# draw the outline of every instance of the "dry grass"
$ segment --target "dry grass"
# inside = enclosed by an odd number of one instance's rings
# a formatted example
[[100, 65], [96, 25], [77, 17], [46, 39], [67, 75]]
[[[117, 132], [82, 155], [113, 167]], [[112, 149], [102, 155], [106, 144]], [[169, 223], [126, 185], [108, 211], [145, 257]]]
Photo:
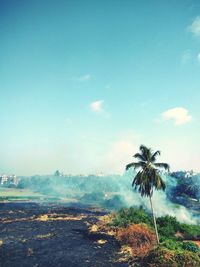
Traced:
[[116, 234], [116, 230], [115, 228], [110, 226], [109, 224], [112, 222], [113, 216], [112, 214], [108, 215], [101, 216], [98, 218], [98, 222], [95, 224], [89, 225], [89, 231], [91, 232], [95, 232], [106, 233], [108, 235], [114, 236]]
[[143, 258], [148, 255], [151, 250], [155, 248], [156, 242], [156, 237], [154, 231], [145, 224], [132, 224], [125, 228], [120, 228], [112, 226], [111, 225], [114, 215], [109, 215], [101, 216], [97, 222], [97, 223], [89, 226], [89, 232], [104, 233], [113, 236], [122, 244], [120, 253], [119, 254], [119, 258], [117, 261], [123, 262], [127, 262], [134, 259], [138, 258]]
[[99, 245], [103, 245], [103, 244], [107, 243], [107, 240], [102, 239], [98, 239], [100, 240], [97, 240], [97, 242]]
[[126, 228], [122, 228], [117, 231], [117, 239], [123, 243], [131, 247], [133, 256], [142, 257], [146, 256], [152, 249], [156, 243], [156, 237], [154, 233], [151, 229], [149, 229], [147, 225], [143, 224], [131, 224]]
[[51, 237], [54, 235], [51, 233], [47, 233], [49, 234], [37, 235], [36, 238], [38, 239], [42, 239]]
[[[110, 215], [106, 215], [98, 217], [98, 220], [96, 224], [88, 225], [90, 233], [103, 233], [114, 237], [117, 238], [117, 233], [118, 229], [115, 227], [111, 226], [112, 221], [114, 216], [113, 214], [108, 214]], [[118, 256], [117, 262], [128, 262], [132, 257], [132, 249], [127, 245], [122, 245], [121, 249], [119, 253], [119, 258]], [[105, 241], [101, 239], [96, 242], [99, 244], [105, 244], [106, 239]]]
[[127, 245], [123, 245], [121, 248], [120, 253], [119, 251], [119, 256], [120, 256], [118, 260], [118, 262], [128, 262], [131, 258], [132, 260], [132, 251], [131, 247]]
[[44, 214], [37, 217], [36, 216], [32, 216], [28, 218], [25, 218], [9, 219], [4, 218], [6, 219], [1, 220], [1, 223], [10, 223], [14, 222], [31, 221], [40, 221], [44, 222], [49, 221], [68, 220], [81, 220], [87, 217], [86, 215], [81, 214], [77, 216], [70, 215], [66, 214], [58, 214], [54, 213], [52, 214]]
[[90, 226], [89, 231], [93, 233], [96, 232], [98, 232], [99, 228], [97, 224], [94, 224]]
[[35, 219], [35, 220], [39, 221], [43, 221], [43, 222], [47, 221], [51, 221], [66, 220], [81, 220], [87, 217], [88, 216], [83, 215], [73, 216], [74, 215], [60, 214], [59, 215], [54, 213], [52, 214], [45, 214], [40, 216]]
[[9, 223], [16, 222], [27, 221], [34, 220], [34, 216], [33, 216], [29, 218], [22, 218], [12, 219], [8, 219], [6, 218], [0, 221], [2, 223]]

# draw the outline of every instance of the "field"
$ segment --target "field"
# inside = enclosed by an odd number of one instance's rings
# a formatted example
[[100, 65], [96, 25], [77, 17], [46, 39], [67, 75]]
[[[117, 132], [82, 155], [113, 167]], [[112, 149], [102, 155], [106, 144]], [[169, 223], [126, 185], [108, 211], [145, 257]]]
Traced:
[[90, 209], [70, 208], [63, 205], [34, 203], [30, 202], [7, 203], [0, 203], [0, 267], [28, 267], [59, 266], [80, 267], [84, 266], [93, 267], [109, 266], [124, 267], [128, 266], [127, 264], [118, 262], [118, 254], [120, 247], [118, 242], [112, 237], [101, 234], [93, 234], [88, 232], [88, 226], [92, 224], [104, 213]]
[[[102, 229], [102, 231], [90, 232], [90, 227], [98, 224], [99, 218], [113, 210], [118, 209], [124, 205], [122, 196], [116, 192], [84, 192], [68, 191], [66, 196], [49, 195], [26, 189], [4, 188], [0, 188], [0, 267], [31, 266], [35, 267], [52, 266], [66, 266], [73, 267], [77, 266], [96, 267], [100, 266], [111, 267], [122, 267], [133, 266], [127, 262], [130, 258], [121, 254], [121, 246], [124, 243], [109, 234]], [[118, 214], [111, 227], [116, 227], [115, 231], [120, 231], [121, 227], [126, 227], [132, 223], [148, 223], [151, 228], [151, 218], [149, 213], [141, 216], [140, 212], [132, 216], [130, 213], [117, 213]], [[160, 235], [166, 232], [171, 233], [171, 225], [165, 229], [159, 228]], [[192, 240], [199, 243], [199, 234], [197, 238]], [[171, 203], [172, 206], [177, 207], [180, 205]], [[120, 258], [125, 258], [125, 261], [121, 262]], [[195, 213], [199, 213], [197, 209], [194, 209]], [[143, 263], [142, 267], [148, 266]], [[167, 246], [175, 243], [171, 242]], [[136, 227], [133, 227], [134, 232]]]
[[16, 202], [25, 201], [46, 202], [60, 201], [69, 202], [76, 202], [76, 200], [77, 199], [52, 196], [45, 195], [35, 191], [32, 191], [28, 189], [22, 189], [10, 188], [6, 188], [0, 187], [0, 202], [6, 202], [14, 201]]

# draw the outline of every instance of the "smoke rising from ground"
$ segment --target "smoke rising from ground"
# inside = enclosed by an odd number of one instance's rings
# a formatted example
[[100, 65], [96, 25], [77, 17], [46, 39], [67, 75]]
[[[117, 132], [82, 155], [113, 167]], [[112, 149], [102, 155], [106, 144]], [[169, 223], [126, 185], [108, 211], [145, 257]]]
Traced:
[[[44, 176], [22, 177], [18, 187], [24, 188], [28, 188], [42, 193], [46, 195], [62, 198], [77, 199], [80, 204], [84, 204], [85, 203], [94, 206], [98, 204], [105, 208], [117, 208], [135, 206], [143, 206], [146, 210], [150, 211], [149, 199], [146, 197], [141, 198], [140, 194], [133, 190], [132, 186], [131, 186], [134, 175], [132, 169], [123, 175], [96, 176], [92, 175], [88, 176]], [[166, 192], [160, 191], [154, 191], [153, 198], [153, 202], [156, 216], [170, 215], [176, 217], [179, 221], [191, 224], [197, 224], [200, 220], [200, 218], [196, 216], [188, 209], [182, 205], [177, 205], [170, 201], [172, 189], [176, 187], [177, 180], [170, 176], [163, 176], [167, 187]]]

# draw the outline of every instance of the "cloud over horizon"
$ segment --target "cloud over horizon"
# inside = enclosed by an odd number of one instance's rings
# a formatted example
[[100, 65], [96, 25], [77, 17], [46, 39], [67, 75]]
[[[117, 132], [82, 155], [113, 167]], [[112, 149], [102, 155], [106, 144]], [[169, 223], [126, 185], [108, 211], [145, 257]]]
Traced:
[[170, 109], [166, 111], [161, 114], [162, 120], [166, 121], [167, 120], [173, 120], [176, 126], [181, 125], [188, 123], [192, 120], [192, 116], [190, 115], [188, 110], [182, 107], [176, 107], [171, 109]]

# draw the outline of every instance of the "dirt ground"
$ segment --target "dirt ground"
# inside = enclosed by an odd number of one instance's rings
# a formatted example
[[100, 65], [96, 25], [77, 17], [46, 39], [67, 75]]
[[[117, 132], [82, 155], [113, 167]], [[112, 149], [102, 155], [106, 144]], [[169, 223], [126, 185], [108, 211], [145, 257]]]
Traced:
[[120, 247], [117, 241], [112, 237], [99, 234], [92, 234], [88, 232], [88, 224], [95, 222], [102, 212], [89, 209], [72, 208], [58, 205], [43, 205], [32, 203], [0, 203], [0, 266], [5, 267], [47, 267], [55, 266], [76, 267], [109, 267], [113, 266], [120, 267], [125, 267], [129, 265], [126, 263], [117, 262], [119, 256], [118, 254]]

